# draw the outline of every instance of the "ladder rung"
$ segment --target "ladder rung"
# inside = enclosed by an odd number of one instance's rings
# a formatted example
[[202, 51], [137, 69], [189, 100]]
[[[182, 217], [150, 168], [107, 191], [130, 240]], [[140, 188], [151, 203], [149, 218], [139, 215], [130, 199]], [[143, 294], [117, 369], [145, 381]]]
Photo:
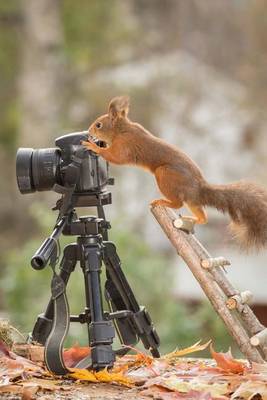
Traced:
[[218, 257], [214, 258], [210, 258], [204, 259], [201, 261], [201, 266], [206, 269], [210, 269], [222, 266], [230, 265], [230, 262], [226, 259], [223, 257]]

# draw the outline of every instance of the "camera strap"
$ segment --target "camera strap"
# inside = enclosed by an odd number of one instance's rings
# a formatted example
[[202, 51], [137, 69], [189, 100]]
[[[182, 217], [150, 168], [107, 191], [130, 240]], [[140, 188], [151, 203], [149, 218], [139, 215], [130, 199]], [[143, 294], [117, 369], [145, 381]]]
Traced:
[[51, 284], [51, 291], [52, 295], [51, 297], [53, 304], [53, 322], [51, 330], [45, 344], [45, 351], [44, 353], [46, 365], [49, 371], [58, 375], [64, 375], [69, 372], [65, 366], [63, 358], [63, 344], [69, 329], [69, 325], [70, 315], [68, 301], [66, 295], [66, 287], [64, 282], [60, 276], [56, 274], [55, 268], [57, 256], [56, 251], [55, 252], [50, 263], [53, 273]]
[[59, 218], [69, 213], [69, 211], [73, 209], [72, 199], [75, 189], [80, 177], [80, 168], [87, 151], [85, 148], [79, 148], [76, 153], [72, 157], [72, 161], [67, 167], [65, 171], [65, 184], [64, 186], [57, 184], [53, 185], [53, 190], [58, 193], [62, 194], [62, 197], [57, 205], [55, 209], [59, 209]]

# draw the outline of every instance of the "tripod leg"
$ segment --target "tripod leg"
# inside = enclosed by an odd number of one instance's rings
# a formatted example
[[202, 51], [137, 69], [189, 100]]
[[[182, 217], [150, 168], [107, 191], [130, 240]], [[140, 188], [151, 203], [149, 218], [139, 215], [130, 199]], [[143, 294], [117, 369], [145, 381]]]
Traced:
[[[125, 317], [126, 318], [114, 319], [114, 325], [116, 329], [120, 342], [125, 345], [129, 345], [133, 346], [137, 343], [139, 339], [137, 335], [133, 324], [130, 319]], [[119, 291], [113, 282], [107, 271], [107, 279], [105, 285], [105, 297], [109, 307], [109, 310], [113, 313], [119, 310], [123, 311], [128, 309], [124, 302]], [[125, 353], [126, 352], [130, 350], [125, 349]]]
[[86, 305], [90, 312], [91, 320], [88, 324], [89, 341], [91, 348], [91, 357], [92, 363], [91, 367], [96, 370], [113, 366], [115, 359], [115, 354], [112, 348], [113, 339], [115, 335], [114, 329], [111, 321], [105, 319], [103, 313], [102, 297], [100, 279], [102, 258], [101, 251], [101, 246], [98, 242], [93, 243], [87, 238], [80, 237], [79, 240], [81, 258], [80, 256], [81, 266], [84, 274], [86, 294]]
[[[122, 270], [120, 260], [117, 253], [115, 245], [111, 242], [104, 242], [104, 262], [106, 266], [108, 279], [106, 287], [107, 297], [110, 299], [112, 310], [115, 310], [114, 315], [120, 316], [116, 321], [116, 327], [119, 332], [119, 336], [123, 344], [135, 344], [136, 340], [132, 342], [136, 335], [141, 339], [145, 348], [150, 350], [154, 357], [159, 357], [160, 355], [158, 349], [160, 343], [158, 335], [154, 327], [149, 314], [144, 307], [140, 307], [130, 286]], [[124, 310], [129, 310], [130, 314], [125, 313], [125, 317], [121, 317], [119, 312]]]
[[[54, 312], [54, 308], [52, 299], [51, 298], [45, 312], [39, 315], [33, 329], [31, 336], [32, 340], [44, 345], [52, 327], [53, 316]], [[60, 265], [60, 271], [59, 275], [62, 279], [67, 286], [70, 274], [74, 271], [77, 260], [77, 245], [73, 243], [65, 247]]]

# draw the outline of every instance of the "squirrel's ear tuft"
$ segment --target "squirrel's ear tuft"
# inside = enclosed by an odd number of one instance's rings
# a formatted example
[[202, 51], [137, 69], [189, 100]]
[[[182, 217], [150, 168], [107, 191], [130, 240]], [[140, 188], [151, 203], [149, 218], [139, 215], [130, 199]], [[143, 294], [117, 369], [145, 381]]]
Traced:
[[112, 99], [109, 105], [108, 112], [109, 115], [112, 121], [118, 117], [125, 117], [128, 115], [129, 107], [129, 97], [127, 96], [119, 96], [121, 97], [116, 97]]

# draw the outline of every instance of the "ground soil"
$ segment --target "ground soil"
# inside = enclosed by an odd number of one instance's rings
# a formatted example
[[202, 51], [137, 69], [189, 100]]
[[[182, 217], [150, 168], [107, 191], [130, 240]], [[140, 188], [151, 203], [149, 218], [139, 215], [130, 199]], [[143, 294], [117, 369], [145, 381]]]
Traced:
[[[140, 394], [140, 390], [137, 388], [131, 388], [131, 389], [117, 385], [106, 384], [102, 383], [96, 384], [87, 383], [85, 384], [73, 384], [70, 386], [70, 390], [48, 392], [40, 391], [35, 395], [32, 398], [36, 398], [36, 400], [93, 400], [118, 400], [125, 399], [130, 400], [149, 399]], [[27, 400], [31, 398], [29, 397], [27, 399], [27, 394], [18, 394], [8, 393], [10, 394], [0, 393], [0, 400]]]

